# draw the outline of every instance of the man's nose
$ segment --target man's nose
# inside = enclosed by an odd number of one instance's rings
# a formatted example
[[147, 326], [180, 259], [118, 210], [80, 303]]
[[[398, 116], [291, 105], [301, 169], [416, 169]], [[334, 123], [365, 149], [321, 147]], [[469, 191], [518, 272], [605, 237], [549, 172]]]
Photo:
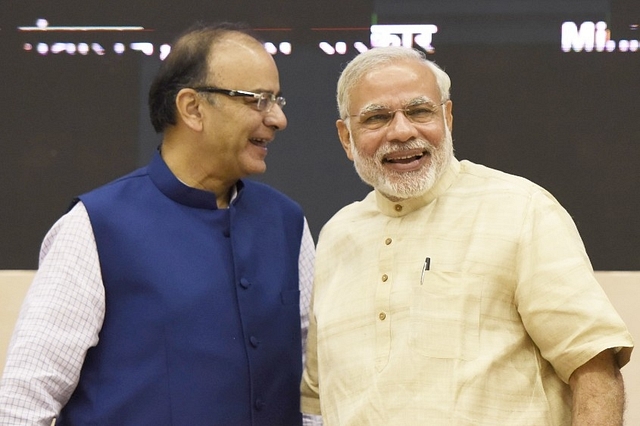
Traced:
[[387, 131], [387, 139], [391, 140], [395, 140], [403, 142], [407, 141], [418, 136], [418, 133], [416, 127], [406, 116], [402, 110], [396, 110], [387, 126], [386, 133]]
[[276, 130], [284, 130], [287, 126], [287, 119], [282, 108], [278, 104], [274, 104], [271, 108], [267, 113], [264, 118], [265, 125], [273, 128]]

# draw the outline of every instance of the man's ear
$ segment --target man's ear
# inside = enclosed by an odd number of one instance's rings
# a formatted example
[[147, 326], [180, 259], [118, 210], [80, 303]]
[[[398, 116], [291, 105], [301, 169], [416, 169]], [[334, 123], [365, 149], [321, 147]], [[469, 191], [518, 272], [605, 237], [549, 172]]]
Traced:
[[195, 90], [188, 88], [180, 90], [176, 96], [176, 101], [177, 120], [182, 122], [187, 126], [195, 131], [201, 131], [203, 127], [202, 115], [200, 109], [204, 100]]
[[352, 150], [350, 140], [350, 131], [347, 125], [344, 120], [340, 119], [336, 121], [336, 125], [338, 133], [339, 138], [342, 146], [348, 158], [353, 162]]
[[453, 122], [452, 105], [452, 101], [448, 100], [445, 105], [445, 118], [448, 128], [450, 132], [453, 132]]

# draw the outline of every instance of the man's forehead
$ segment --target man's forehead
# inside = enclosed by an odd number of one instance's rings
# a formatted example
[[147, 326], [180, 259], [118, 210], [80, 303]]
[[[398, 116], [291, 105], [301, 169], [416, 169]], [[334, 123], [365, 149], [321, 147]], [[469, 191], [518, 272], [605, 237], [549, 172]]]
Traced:
[[218, 41], [210, 48], [208, 61], [209, 65], [212, 70], [218, 69], [218, 70], [227, 68], [232, 72], [235, 70], [240, 71], [245, 68], [253, 65], [257, 62], [268, 61], [270, 56], [266, 50], [259, 42], [252, 38], [245, 36], [244, 38], [230, 37]]
[[435, 102], [439, 96], [439, 88], [434, 74], [426, 64], [415, 61], [408, 61], [404, 60], [387, 64], [382, 64], [362, 75], [350, 90], [350, 97], [352, 102], [371, 104], [386, 104], [392, 101], [399, 102], [408, 102], [423, 96], [428, 101]]
[[396, 76], [412, 76], [421, 81], [426, 82], [435, 81], [435, 76], [433, 72], [427, 64], [414, 60], [409, 60], [403, 59], [397, 61], [379, 64], [364, 73], [358, 81], [383, 82], [385, 76], [393, 75]]
[[[416, 96], [404, 98], [399, 102], [402, 107], [413, 106], [417, 105], [430, 104], [435, 104], [435, 102], [430, 96], [424, 95], [416, 95]], [[390, 106], [387, 102], [381, 101], [373, 101], [365, 105], [365, 108], [370, 109], [385, 109]]]
[[208, 77], [212, 84], [229, 86], [224, 88], [258, 91], [269, 91], [275, 93], [279, 92], [279, 74], [274, 60], [261, 43], [252, 37], [242, 34], [232, 36], [220, 41], [218, 45], [212, 47], [208, 63]]

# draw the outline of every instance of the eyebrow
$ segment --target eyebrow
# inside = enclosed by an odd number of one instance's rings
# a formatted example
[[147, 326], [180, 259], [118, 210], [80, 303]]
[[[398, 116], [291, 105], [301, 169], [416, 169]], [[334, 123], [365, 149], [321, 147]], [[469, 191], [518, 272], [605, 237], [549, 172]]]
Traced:
[[[435, 107], [437, 104], [430, 99], [429, 97], [425, 96], [420, 96], [410, 100], [404, 104], [401, 108], [405, 108], [412, 107], [418, 105], [425, 104], [429, 104]], [[365, 107], [359, 112], [360, 115], [368, 113], [373, 112], [384, 110], [388, 110], [392, 109], [386, 105], [378, 104], [370, 104]]]
[[282, 91], [275, 92], [271, 90], [263, 89], [258, 89], [254, 90], [251, 90], [252, 92], [257, 93], [264, 93], [273, 94], [276, 96], [282, 96]]
[[390, 109], [386, 106], [381, 104], [369, 104], [360, 111], [359, 114], [366, 114], [366, 113]]
[[426, 104], [430, 104], [435, 107], [437, 104], [430, 99], [429, 97], [425, 96], [420, 96], [422, 97], [415, 98], [409, 101], [405, 106], [405, 108], [417, 105]]

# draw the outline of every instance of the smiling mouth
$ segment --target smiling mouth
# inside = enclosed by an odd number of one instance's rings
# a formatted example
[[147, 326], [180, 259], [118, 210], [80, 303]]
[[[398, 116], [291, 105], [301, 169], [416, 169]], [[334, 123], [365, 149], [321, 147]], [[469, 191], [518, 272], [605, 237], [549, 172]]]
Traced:
[[269, 142], [269, 140], [264, 139], [260, 139], [252, 138], [248, 140], [254, 145], [264, 148], [266, 148]]
[[422, 153], [411, 155], [399, 156], [387, 157], [383, 158], [382, 163], [402, 164], [408, 164], [421, 159], [426, 155], [428, 155], [428, 151], [423, 151]]

